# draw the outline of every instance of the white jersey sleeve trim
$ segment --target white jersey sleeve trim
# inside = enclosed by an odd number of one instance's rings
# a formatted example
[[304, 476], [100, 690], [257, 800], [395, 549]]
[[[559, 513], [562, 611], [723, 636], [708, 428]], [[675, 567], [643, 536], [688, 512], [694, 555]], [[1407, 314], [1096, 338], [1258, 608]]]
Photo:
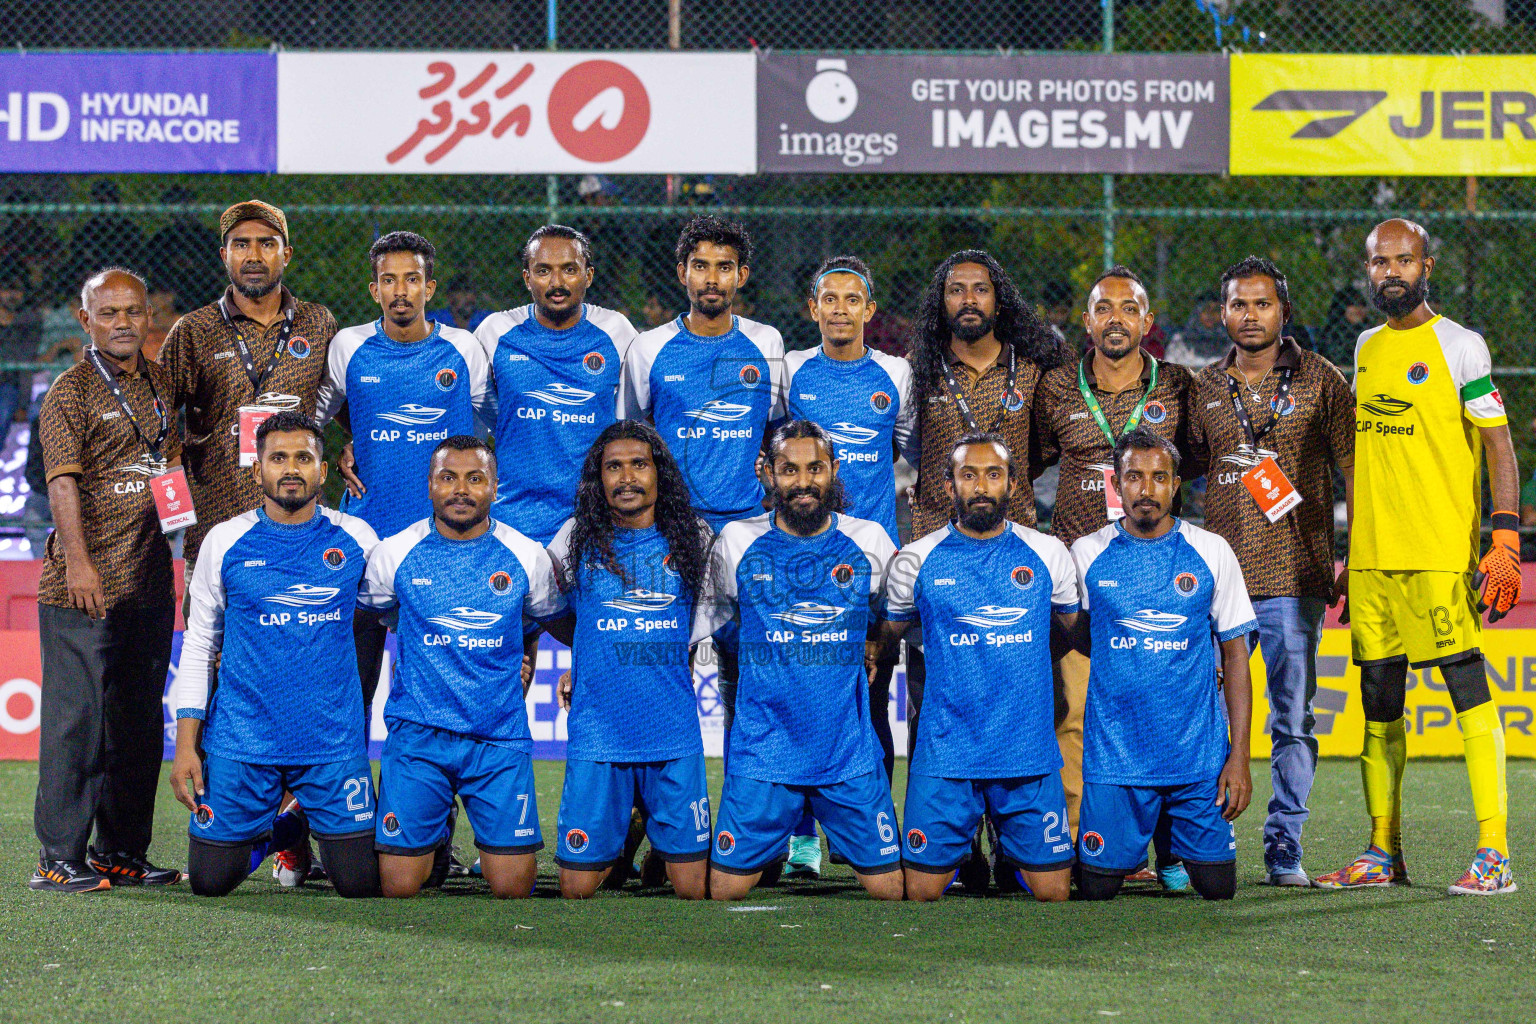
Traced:
[[789, 418], [788, 406], [794, 385], [794, 379], [802, 368], [821, 351], [817, 348], [787, 352], [784, 357], [784, 385], [778, 401], [771, 412], [769, 420], [771, 425]]
[[695, 608], [690, 643], [697, 643], [711, 636], [720, 628], [736, 618], [738, 597], [736, 576], [737, 568], [750, 546], [771, 528], [771, 515], [764, 515], [727, 523], [715, 537], [710, 549], [707, 572]]
[[380, 541], [376, 533], [368, 523], [360, 518], [320, 505], [319, 512], [333, 524], [346, 532], [360, 547], [365, 559], [369, 558]]
[[497, 416], [499, 398], [494, 369], [494, 357], [502, 337], [527, 318], [529, 306], [496, 312], [487, 317], [473, 333], [484, 354], [487, 368], [486, 405], [487, 424], [494, 424]]
[[359, 605], [376, 610], [389, 610], [398, 606], [398, 595], [395, 588], [395, 577], [400, 565], [412, 549], [424, 539], [433, 527], [433, 520], [429, 517], [378, 543], [368, 561], [368, 565], [358, 599]]
[[1081, 609], [1085, 611], [1090, 609], [1090, 597], [1087, 585], [1088, 575], [1092, 565], [1107, 548], [1117, 533], [1118, 528], [1117, 524], [1110, 524], [1095, 532], [1080, 538], [1071, 547], [1070, 552], [1076, 567], [1078, 578], [1078, 590]]
[[518, 560], [529, 582], [529, 587], [524, 607], [525, 632], [532, 632], [533, 624], [547, 622], [563, 614], [566, 604], [565, 597], [556, 584], [551, 559], [545, 548], [507, 524], [497, 521], [494, 525], [495, 536]]
[[489, 358], [482, 343], [476, 335], [458, 328], [443, 325], [439, 325], [441, 337], [455, 348], [464, 360], [468, 371], [471, 403], [476, 415], [487, 428], [493, 428], [495, 424], [495, 400], [490, 391]]
[[1062, 614], [1068, 614], [1079, 611], [1082, 606], [1081, 589], [1077, 567], [1070, 552], [1058, 538], [1017, 523], [1010, 523], [1013, 532], [1030, 547], [1046, 566], [1051, 576], [1051, 602], [1053, 611]]
[[258, 521], [258, 513], [253, 510], [213, 527], [205, 537], [197, 558], [193, 578], [189, 586], [189, 609], [175, 684], [174, 703], [177, 718], [205, 718], [215, 654], [221, 650], [227, 597], [222, 578], [223, 561], [227, 553]]
[[883, 526], [874, 522], [838, 513], [835, 527], [857, 545], [870, 564], [869, 593], [870, 608], [874, 610], [880, 607], [888, 573], [897, 550]]
[[893, 432], [893, 440], [902, 455], [914, 469], [921, 458], [915, 442], [917, 415], [912, 399], [912, 384], [911, 365], [908, 360], [877, 350], [871, 350], [873, 357], [890, 379], [894, 391], [893, 398], [897, 405], [897, 414]]
[[374, 323], [345, 328], [334, 335], [328, 347], [326, 373], [317, 393], [315, 420], [322, 428], [332, 420], [346, 402], [346, 384], [348, 367], [353, 356], [375, 331]]
[[1487, 380], [1485, 387], [1491, 387], [1492, 361], [1486, 342], [1480, 334], [1442, 316], [1433, 326], [1467, 419], [1479, 426], [1496, 426], [1507, 422], [1506, 410], [1496, 387], [1470, 399], [1462, 397], [1462, 389], [1474, 382]]
[[604, 307], [589, 304], [586, 308], [587, 319], [596, 327], [608, 336], [614, 346], [621, 364], [627, 356], [629, 349], [639, 334], [629, 320], [620, 312]]
[[644, 419], [651, 412], [652, 400], [650, 377], [654, 363], [664, 345], [679, 332], [676, 319], [668, 323], [638, 335], [630, 345], [623, 362], [617, 415], [619, 419]]
[[1256, 616], [1249, 598], [1239, 562], [1227, 541], [1221, 536], [1180, 520], [1179, 530], [1206, 563], [1214, 578], [1214, 591], [1211, 604], [1212, 627], [1219, 641], [1224, 642], [1257, 629]]
[[891, 560], [887, 577], [883, 603], [882, 618], [895, 622], [912, 622], [920, 619], [916, 592], [922, 568], [935, 548], [950, 535], [950, 527], [946, 526], [902, 547]]
[[784, 414], [782, 410], [786, 408], [786, 358], [784, 341], [780, 332], [770, 325], [738, 316], [737, 324], [743, 335], [756, 346], [768, 364], [771, 386], [770, 421]]
[[1381, 324], [1363, 331], [1358, 337], [1354, 348], [1353, 371], [1350, 377], [1350, 389], [1353, 394], [1358, 376], [1361, 350], [1369, 339], [1384, 328], [1386, 324]]

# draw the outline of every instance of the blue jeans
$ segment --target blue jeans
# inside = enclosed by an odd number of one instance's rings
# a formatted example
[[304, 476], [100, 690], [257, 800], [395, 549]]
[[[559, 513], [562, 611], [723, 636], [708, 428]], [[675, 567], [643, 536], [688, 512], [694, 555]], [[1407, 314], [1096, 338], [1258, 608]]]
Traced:
[[1265, 860], [1267, 868], [1299, 866], [1302, 854], [1301, 837], [1308, 814], [1307, 804], [1316, 771], [1318, 752], [1312, 703], [1317, 692], [1317, 661], [1325, 604], [1322, 599], [1307, 597], [1271, 597], [1252, 600], [1259, 626], [1257, 634], [1250, 634], [1250, 646], [1261, 647], [1266, 669], [1270, 713], [1269, 728], [1272, 743], [1271, 766], [1273, 792], [1264, 829]]

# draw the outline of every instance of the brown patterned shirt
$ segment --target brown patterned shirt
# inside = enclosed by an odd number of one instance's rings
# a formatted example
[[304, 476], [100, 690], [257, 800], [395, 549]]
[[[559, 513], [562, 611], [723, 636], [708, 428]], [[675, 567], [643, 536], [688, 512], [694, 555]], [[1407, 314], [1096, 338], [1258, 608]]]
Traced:
[[[1112, 465], [1113, 445], [1090, 413], [1078, 386], [1079, 361], [1072, 361], [1047, 373], [1040, 384], [1035, 405], [1035, 428], [1042, 466], [1060, 461], [1060, 481], [1052, 517], [1052, 532], [1069, 547], [1078, 539], [1107, 525], [1104, 470]], [[1181, 454], [1180, 476], [1189, 480], [1199, 475], [1199, 462], [1188, 457], [1186, 400], [1192, 377], [1187, 367], [1159, 361], [1157, 386], [1148, 395], [1152, 362], [1144, 358], [1139, 382], [1115, 394], [1098, 386], [1093, 369], [1093, 349], [1081, 357], [1086, 378], [1116, 436], [1123, 434], [1126, 424], [1145, 393], [1147, 400], [1140, 423], [1175, 443]]]
[[[1190, 398], [1192, 448], [1210, 463], [1205, 504], [1205, 527], [1225, 538], [1237, 555], [1249, 593], [1255, 597], [1290, 596], [1329, 598], [1334, 581], [1333, 466], [1352, 466], [1355, 428], [1354, 401], [1348, 384], [1331, 362], [1285, 338], [1273, 370], [1258, 386], [1257, 399], [1237, 382], [1255, 432], [1269, 422], [1282, 371], [1293, 369], [1287, 406], [1293, 405], [1260, 440], [1255, 454], [1232, 408], [1227, 382], [1236, 349], [1196, 375]], [[1241, 481], [1242, 474], [1265, 455], [1272, 455], [1302, 497], [1301, 503], [1271, 524]]]
[[[1005, 406], [1003, 401], [1008, 375], [1008, 351], [1002, 348], [996, 362], [980, 374], [946, 349], [945, 356], [980, 429], [1001, 433], [1020, 468], [1020, 480], [1008, 508], [1007, 519], [1032, 527], [1036, 524], [1034, 493], [1025, 468], [1030, 462], [1031, 408], [1042, 371], [1033, 360], [1020, 358], [1016, 361], [1013, 399]], [[948, 524], [954, 507], [945, 491], [946, 465], [955, 445], [968, 430], [964, 419], [941, 378], [919, 411], [915, 443], [920, 446], [917, 499], [912, 509], [911, 539], [915, 540]]]
[[[98, 574], [107, 606], [166, 608], [175, 602], [170, 549], [162, 531], [147, 479], [160, 468], [89, 359], [79, 362], [59, 376], [44, 399], [38, 427], [48, 481], [66, 475], [77, 477], [81, 523], [87, 551]], [[114, 373], [142, 432], [150, 442], [161, 431], [156, 396], [167, 418], [174, 415], [169, 408], [170, 381], [162, 367], [141, 358], [139, 370]], [[40, 604], [69, 608], [64, 547], [56, 531], [48, 538], [38, 592]], [[167, 464], [181, 458], [181, 442], [172, 419], [160, 451]]]
[[338, 328], [333, 315], [322, 305], [297, 300], [282, 286], [282, 311], [293, 313], [293, 328], [289, 343], [257, 391], [246, 372], [235, 341], [237, 334], [245, 339], [258, 375], [266, 369], [282, 330], [284, 316], [263, 330], [260, 325], [240, 312], [234, 302], [232, 287], [217, 301], [183, 316], [170, 331], [158, 358], [172, 381], [171, 405], [186, 412], [186, 461], [198, 522], [186, 531], [185, 553], [194, 560], [208, 529], [257, 506], [262, 498], [247, 469], [238, 466], [238, 408], [248, 405], [265, 405], [314, 415], [318, 388], [324, 376], [329, 342]]

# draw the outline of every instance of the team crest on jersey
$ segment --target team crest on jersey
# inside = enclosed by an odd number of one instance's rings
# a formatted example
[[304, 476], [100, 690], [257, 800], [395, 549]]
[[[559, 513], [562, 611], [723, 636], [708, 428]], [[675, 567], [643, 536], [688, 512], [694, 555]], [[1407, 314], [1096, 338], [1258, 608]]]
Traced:
[[567, 847], [574, 852], [580, 852], [586, 848], [589, 840], [587, 835], [583, 830], [572, 828], [566, 834], [565, 839]]
[[1416, 362], [1409, 369], [1407, 373], [1407, 379], [1411, 384], [1418, 385], [1422, 384], [1428, 379], [1430, 372], [1429, 368], [1425, 362]]
[[1295, 411], [1296, 405], [1294, 397], [1288, 394], [1282, 396], [1277, 394], [1270, 402], [1270, 407], [1275, 416], [1286, 416], [1291, 414]]
[[1145, 420], [1150, 423], [1155, 424], [1161, 423], [1167, 418], [1167, 409], [1161, 402], [1157, 401], [1147, 402], [1143, 414]]
[[296, 335], [290, 339], [288, 346], [288, 352], [293, 358], [302, 359], [309, 357], [311, 349], [310, 345], [306, 338], [300, 335]]
[[401, 831], [401, 826], [394, 812], [389, 812], [384, 817], [382, 821], [382, 830], [385, 835], [392, 838], [400, 835]]
[[846, 588], [852, 584], [855, 574], [853, 567], [846, 563], [840, 563], [831, 570], [830, 576], [835, 585], [841, 588]]
[[1006, 393], [1003, 400], [1004, 408], [1010, 412], [1017, 412], [1023, 409], [1025, 405], [1025, 397], [1022, 390], [1015, 388]]
[[743, 385], [749, 389], [754, 388], [761, 382], [761, 373], [755, 365], [748, 364], [742, 367], [739, 373], [739, 377]]
[[1018, 566], [1013, 569], [1010, 574], [1010, 579], [1014, 586], [1021, 590], [1026, 589], [1032, 584], [1034, 577], [1034, 572], [1029, 566]]
[[1081, 839], [1082, 850], [1087, 856], [1098, 857], [1104, 848], [1104, 839], [1099, 833], [1092, 831], [1083, 832]]
[[926, 835], [919, 829], [914, 828], [909, 830], [906, 837], [909, 850], [914, 853], [920, 853], [926, 848], [927, 840]]
[[875, 391], [870, 398], [870, 404], [872, 409], [878, 413], [886, 411], [890, 406], [892, 401], [891, 397], [886, 393], [882, 391]]
[[606, 365], [606, 360], [603, 354], [594, 350], [585, 355], [582, 361], [583, 368], [590, 374], [595, 375], [600, 375], [603, 371]]
[[509, 574], [504, 571], [497, 571], [490, 576], [488, 582], [491, 589], [497, 594], [506, 594], [512, 585], [512, 580]]
[[661, 566], [666, 573], [674, 577], [679, 577], [680, 573], [675, 566], [673, 555], [669, 554], [662, 558]]
[[445, 392], [452, 391], [456, 385], [458, 375], [452, 368], [444, 368], [439, 370], [435, 377], [435, 382], [438, 389]]
[[322, 556], [322, 560], [327, 567], [332, 570], [340, 570], [346, 564], [347, 558], [345, 552], [338, 548], [333, 547], [327, 549]]
[[723, 856], [728, 856], [733, 852], [736, 844], [734, 837], [729, 831], [722, 831], [718, 833], [716, 844], [716, 848], [719, 854]]
[[1175, 576], [1174, 587], [1179, 594], [1187, 597], [1193, 595], [1198, 587], [1198, 581], [1194, 573], [1184, 572]]
[[205, 829], [209, 827], [215, 819], [215, 815], [212, 809], [206, 804], [199, 804], [195, 813], [194, 819], [198, 827]]

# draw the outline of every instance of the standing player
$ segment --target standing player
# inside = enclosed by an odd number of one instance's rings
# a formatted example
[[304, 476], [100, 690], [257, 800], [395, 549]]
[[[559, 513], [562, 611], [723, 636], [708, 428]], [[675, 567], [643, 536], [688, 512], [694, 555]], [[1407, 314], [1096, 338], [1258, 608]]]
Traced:
[[497, 518], [545, 546], [572, 514], [580, 467], [594, 439], [616, 419], [619, 385], [624, 359], [637, 333], [623, 314], [584, 301], [594, 276], [590, 241], [580, 232], [561, 224], [537, 228], [523, 247], [523, 280], [533, 300], [530, 304], [490, 315], [475, 332], [490, 364], [492, 398], [496, 406], [494, 429], [498, 451], [522, 456], [502, 461], [495, 510]]
[[562, 526], [548, 552], [572, 611], [549, 630], [573, 649], [566, 772], [557, 826], [561, 894], [581, 899], [593, 894], [624, 853], [633, 805], [646, 813], [646, 830], [678, 895], [689, 900], [706, 897], [710, 823], [702, 744], [689, 655], [692, 613], [707, 567], [709, 533], [693, 512], [678, 468], [654, 427], [637, 421], [623, 421], [605, 427], [584, 459], [576, 494], [576, 515]]
[[[1281, 334], [1291, 312], [1286, 278], [1270, 260], [1251, 256], [1227, 269], [1220, 279], [1224, 325], [1232, 344], [1226, 356], [1197, 373], [1189, 395], [1190, 441], [1201, 462], [1210, 465], [1204, 508], [1207, 528], [1225, 539], [1237, 555], [1258, 620], [1255, 638], [1263, 652], [1270, 709], [1272, 795], [1264, 828], [1266, 878], [1272, 885], [1309, 886], [1302, 864], [1302, 833], [1319, 753], [1312, 704], [1317, 688], [1317, 654], [1325, 606], [1335, 599], [1333, 477], [1336, 468], [1351, 486], [1355, 432], [1352, 397], [1347, 382], [1331, 363]], [[1262, 503], [1249, 486], [1269, 480]]]
[[842, 498], [833, 441], [810, 421], [792, 421], [777, 430], [766, 453], [774, 510], [766, 515], [726, 525], [715, 542], [705, 591], [698, 603], [693, 632], [695, 643], [733, 621], [739, 628], [741, 673], [710, 875], [711, 895], [724, 901], [744, 898], [770, 863], [781, 857], [787, 840], [808, 806], [825, 829], [834, 850], [846, 858], [867, 890], [880, 899], [901, 899], [903, 891], [895, 814], [868, 712], [866, 661], [873, 661], [878, 635], [873, 612], [894, 547], [879, 524], [841, 514]]
[[187, 529], [183, 548], [193, 556], [185, 567], [188, 579], [195, 575], [195, 555], [211, 527], [262, 504], [263, 495], [239, 464], [240, 434], [239, 409], [246, 405], [313, 414], [326, 363], [328, 347], [337, 323], [325, 306], [297, 300], [282, 282], [294, 252], [285, 215], [280, 209], [254, 199], [229, 207], [220, 217], [221, 257], [232, 283], [218, 301], [182, 316], [169, 332], [158, 358], [173, 380], [172, 406], [184, 410], [186, 427], [185, 460], [198, 522]]
[[[1086, 623], [1079, 623], [1077, 642], [1094, 650], [1085, 721], [1084, 786], [1078, 842], [1080, 893], [1088, 900], [1111, 899], [1141, 861], [1161, 817], [1169, 819], [1171, 852], [1182, 860], [1193, 888], [1205, 899], [1232, 899], [1236, 886], [1234, 822], [1251, 800], [1249, 752], [1252, 701], [1247, 634], [1257, 627], [1237, 559], [1224, 539], [1173, 517], [1171, 508], [1179, 486], [1177, 449], [1170, 441], [1144, 427], [1121, 435], [1114, 448], [1112, 485], [1124, 503], [1125, 517], [1078, 540], [1070, 550], [1078, 568]], [[1222, 654], [1222, 679], [1218, 682], [1212, 635]]]
[[[838, 256], [825, 261], [817, 272], [808, 305], [822, 337], [818, 348], [788, 353], [785, 358], [785, 405], [788, 418], [816, 421], [836, 444], [839, 472], [853, 515], [882, 525], [893, 545], [899, 545], [896, 521], [894, 459], [911, 444], [916, 409], [911, 397], [911, 363], [864, 345], [865, 327], [875, 313], [871, 271], [858, 257]], [[895, 752], [888, 712], [890, 683], [898, 653], [894, 644], [885, 647], [870, 683], [871, 719], [882, 747], [887, 778], [892, 776]], [[806, 820], [792, 837], [786, 877], [819, 877], [821, 852], [812, 822]], [[915, 449], [908, 452], [909, 461], [918, 461]]]
[[[193, 892], [220, 897], [235, 889], [270, 850], [308, 849], [307, 832], [318, 838], [327, 874], [339, 895], [355, 897], [378, 895], [378, 865], [373, 849], [374, 801], [350, 622], [376, 535], [364, 521], [319, 506], [316, 499], [326, 478], [321, 430], [296, 410], [271, 416], [256, 432], [258, 459], [252, 474], [264, 496], [262, 507], [215, 526], [204, 542], [190, 588], [190, 609], [176, 685], [177, 740], [169, 783], [178, 800], [190, 809], [188, 869]], [[305, 809], [277, 814], [285, 790], [299, 798]], [[207, 680], [216, 664], [219, 682], [211, 700]]]
[[785, 345], [776, 328], [732, 314], [732, 305], [750, 275], [752, 245], [745, 227], [702, 215], [687, 223], [676, 245], [677, 277], [689, 296], [689, 312], [636, 338], [624, 361], [619, 417], [652, 420], [678, 461], [695, 510], [717, 531], [727, 522], [761, 515], [763, 490], [754, 469], [767, 425], [781, 397]]
[[952, 453], [949, 483], [954, 518], [949, 525], [905, 547], [892, 565], [885, 603], [885, 639], [892, 642], [918, 620], [929, 673], [909, 771], [904, 823], [905, 894], [912, 900], [937, 900], [957, 873], [984, 812], [994, 822], [1003, 859], [1015, 866], [1038, 901], [1064, 901], [1069, 897], [1072, 842], [1059, 770], [1062, 761], [1055, 737], [1050, 643], [1053, 620], [1065, 631], [1074, 629], [1079, 607], [1077, 571], [1061, 541], [1005, 519], [1005, 510], [1017, 484], [1018, 467], [999, 434], [972, 434], [962, 438]]
[[[1141, 345], [1156, 318], [1141, 280], [1129, 269], [1118, 265], [1100, 275], [1091, 288], [1082, 320], [1093, 347], [1080, 357], [1046, 373], [1037, 390], [1033, 417], [1042, 466], [1060, 462], [1060, 479], [1052, 519], [1052, 533], [1069, 546], [1124, 515], [1108, 480], [1113, 471], [1111, 457], [1117, 438], [1142, 425], [1186, 450], [1188, 388], [1193, 377], [1186, 367], [1160, 362]], [[1057, 663], [1058, 709], [1057, 733], [1065, 761], [1063, 775], [1073, 827], [1077, 827], [1084, 737], [1083, 715], [1090, 668], [1082, 655], [1070, 650]], [[1181, 889], [1189, 884], [1176, 864], [1159, 863], [1159, 875], [1166, 888]], [[1139, 872], [1136, 880], [1152, 878]]]
[[380, 805], [376, 833], [383, 893], [392, 897], [413, 897], [427, 880], [456, 795], [462, 800], [475, 832], [484, 877], [498, 898], [530, 895], [537, 871], [535, 852], [542, 848], [521, 668], [524, 643], [563, 608], [545, 549], [489, 515], [495, 491], [496, 458], [486, 444], [473, 436], [455, 435], [441, 442], [432, 453], [428, 488], [434, 515], [381, 542], [370, 559], [362, 601], [374, 608], [395, 610], [401, 661], [383, 714], [390, 730], [381, 759]]
[[[330, 344], [325, 381], [320, 390], [317, 419], [322, 427], [344, 409], [351, 436], [338, 463], [354, 500], [349, 509], [384, 539], [429, 516], [431, 505], [424, 482], [434, 446], [449, 436], [472, 433], [476, 414], [489, 421], [486, 356], [472, 333], [425, 319], [424, 311], [434, 292], [435, 249], [424, 236], [397, 230], [375, 240], [368, 254], [373, 277], [368, 290], [383, 312], [377, 321], [340, 330]], [[377, 611], [359, 608], [355, 624], [358, 660], [366, 709], [372, 703], [381, 671], [386, 631]]]
[[[1480, 647], [1479, 583], [1493, 623], [1507, 613], [1519, 599], [1518, 470], [1501, 397], [1491, 378], [1491, 358], [1483, 337], [1432, 311], [1427, 302], [1434, 258], [1428, 255], [1428, 233], [1415, 223], [1393, 218], [1374, 227], [1365, 244], [1374, 303], [1388, 321], [1361, 334], [1355, 350], [1356, 470], [1348, 591], [1353, 659], [1360, 668], [1366, 723], [1362, 774], [1372, 829], [1370, 845], [1352, 864], [1315, 880], [1320, 888], [1348, 888], [1409, 883], [1401, 846], [1401, 794], [1406, 755], [1404, 722], [1407, 669], [1438, 667], [1459, 717], [1479, 837], [1471, 867], [1448, 890], [1454, 894], [1491, 895], [1515, 891], [1508, 846], [1504, 740], [1498, 708], [1492, 703]], [[1492, 545], [1479, 564], [1481, 463], [1485, 446], [1494, 506]]]

